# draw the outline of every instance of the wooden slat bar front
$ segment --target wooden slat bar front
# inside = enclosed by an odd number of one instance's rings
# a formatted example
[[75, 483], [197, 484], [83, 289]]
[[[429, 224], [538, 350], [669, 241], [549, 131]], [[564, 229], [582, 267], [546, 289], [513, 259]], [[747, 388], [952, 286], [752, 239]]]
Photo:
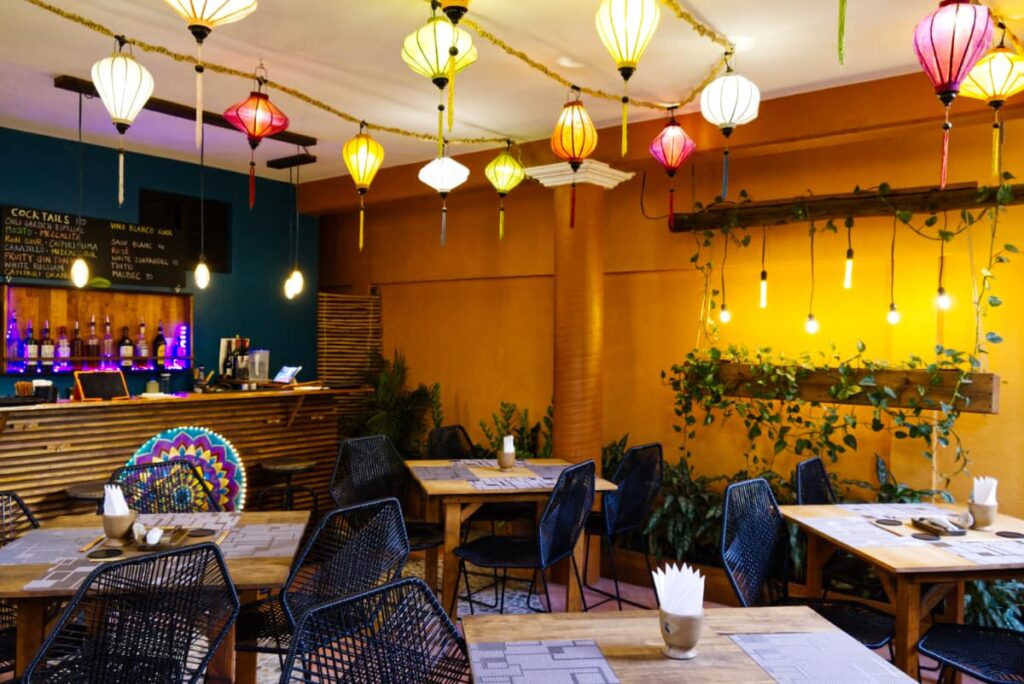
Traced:
[[317, 491], [322, 509], [329, 506], [327, 490], [338, 448], [335, 401], [346, 394], [346, 390], [292, 391], [229, 392], [191, 395], [179, 398], [101, 402], [73, 402], [22, 407], [0, 408], [0, 490], [16, 490], [42, 520], [63, 514], [89, 512], [95, 504], [70, 499], [64, 492], [69, 485], [106, 478], [129, 458], [144, 442], [162, 430], [182, 426], [202, 426], [222, 434], [237, 448], [246, 469], [249, 497], [264, 485], [271, 484], [258, 464], [264, 461], [286, 456], [316, 459], [316, 470], [295, 477], [295, 483], [309, 485]]

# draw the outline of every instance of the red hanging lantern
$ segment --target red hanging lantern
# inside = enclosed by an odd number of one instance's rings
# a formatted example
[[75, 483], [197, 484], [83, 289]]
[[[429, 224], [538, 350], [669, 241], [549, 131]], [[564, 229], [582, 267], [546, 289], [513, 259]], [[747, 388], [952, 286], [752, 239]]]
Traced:
[[282, 132], [288, 128], [289, 118], [270, 101], [268, 96], [263, 90], [267, 80], [265, 68], [260, 64], [256, 72], [256, 90], [250, 93], [248, 98], [227, 109], [223, 115], [231, 124], [247, 135], [251, 150], [249, 178], [249, 208], [253, 208], [255, 201], [255, 170], [254, 151], [263, 138]]
[[676, 172], [682, 165], [696, 150], [696, 144], [687, 134], [673, 116], [650, 144], [649, 150], [652, 156], [662, 165], [670, 179], [669, 198], [669, 215], [668, 220], [670, 231], [674, 223], [674, 177]]
[[961, 84], [975, 65], [987, 52], [992, 42], [993, 30], [989, 9], [985, 6], [971, 4], [970, 0], [942, 0], [938, 9], [921, 20], [915, 28], [913, 43], [915, 52], [922, 67], [934, 86], [936, 94], [945, 107], [944, 133], [943, 138], [940, 189], [945, 189], [947, 174], [949, 138], [952, 125], [949, 119], [949, 107], [959, 92]]

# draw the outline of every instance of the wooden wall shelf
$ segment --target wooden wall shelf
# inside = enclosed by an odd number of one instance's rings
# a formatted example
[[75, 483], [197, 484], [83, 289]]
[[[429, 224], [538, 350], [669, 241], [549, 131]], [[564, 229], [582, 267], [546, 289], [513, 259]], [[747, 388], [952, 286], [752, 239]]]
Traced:
[[[818, 196], [805, 196], [782, 199], [742, 203], [723, 203], [710, 206], [701, 211], [676, 215], [670, 230], [677, 233], [720, 229], [731, 226], [776, 226], [834, 219], [891, 216], [897, 211], [929, 214], [945, 211], [978, 209], [994, 205], [996, 188], [992, 188], [984, 197], [979, 198], [979, 189], [976, 182], [948, 186], [944, 191], [937, 188], [919, 188], [891, 189], [883, 201], [877, 190]], [[1024, 203], [1024, 184], [1013, 185], [1013, 199], [1006, 204], [1012, 205]]]
[[[966, 413], [998, 414], [1000, 377], [991, 373], [971, 373], [969, 382], [960, 383], [959, 392], [970, 400], [966, 405], [961, 399], [954, 402], [953, 395], [962, 374], [952, 370], [938, 371], [938, 384], [933, 384], [933, 378], [927, 370], [880, 370], [872, 372], [862, 369], [853, 370], [853, 381], [859, 383], [869, 375], [873, 376], [877, 390], [889, 387], [896, 396], [889, 398], [889, 407], [909, 409], [924, 405], [932, 406], [937, 409], [944, 403]], [[829, 389], [840, 384], [840, 375], [837, 369], [815, 369], [798, 378], [800, 398], [812, 402], [855, 405], [872, 405], [865, 391], [843, 400], [833, 397]], [[758, 383], [756, 375], [749, 364], [723, 363], [719, 370], [719, 377], [726, 386], [725, 396], [757, 398], [772, 398], [775, 394], [775, 388]], [[919, 393], [919, 387], [927, 388], [923, 396]]]

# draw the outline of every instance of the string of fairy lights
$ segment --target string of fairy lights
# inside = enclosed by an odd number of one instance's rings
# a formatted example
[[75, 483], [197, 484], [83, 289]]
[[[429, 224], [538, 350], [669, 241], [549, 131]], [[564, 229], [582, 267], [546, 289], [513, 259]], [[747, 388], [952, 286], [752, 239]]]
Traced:
[[[438, 90], [436, 133], [425, 133], [363, 120], [297, 89], [271, 80], [262, 64], [252, 73], [203, 60], [202, 47], [218, 27], [242, 20], [257, 10], [257, 0], [223, 0], [217, 3], [165, 0], [185, 23], [197, 46], [194, 56], [119, 35], [106, 26], [41, 0], [24, 1], [117, 41], [114, 53], [93, 65], [92, 80], [118, 132], [118, 204], [124, 202], [124, 136], [154, 90], [152, 75], [134, 57], [133, 50], [162, 55], [192, 66], [195, 74], [196, 146], [203, 158], [203, 79], [206, 71], [253, 80], [252, 94], [224, 112], [224, 117], [244, 134], [252, 151], [249, 167], [249, 206], [256, 205], [254, 151], [263, 139], [288, 129], [289, 119], [270, 99], [268, 91], [277, 91], [358, 126], [358, 133], [344, 144], [341, 154], [360, 197], [358, 251], [365, 250], [365, 198], [384, 160], [384, 147], [372, 135], [373, 131], [435, 143], [437, 155], [419, 171], [418, 179], [436, 191], [441, 199], [441, 246], [447, 244], [448, 195], [467, 180], [471, 171], [450, 155], [451, 144], [504, 144], [504, 149], [486, 166], [484, 174], [499, 197], [498, 238], [503, 241], [506, 231], [504, 198], [527, 177], [510, 137], [454, 138], [457, 75], [477, 62], [478, 53], [469, 31], [570, 91], [551, 137], [551, 150], [576, 173], [597, 147], [597, 131], [585, 107], [583, 96], [622, 102], [621, 155], [628, 154], [628, 115], [631, 106], [666, 111], [669, 120], [647, 148], [669, 177], [668, 222], [674, 224], [674, 176], [698, 147], [675, 118], [675, 109], [699, 98], [702, 118], [719, 128], [724, 140], [720, 201], [729, 199], [730, 152], [728, 142], [736, 129], [758, 118], [761, 95], [758, 86], [735, 70], [732, 42], [694, 17], [676, 0], [599, 0], [595, 15], [595, 31], [612, 58], [623, 82], [621, 95], [577, 84], [485, 29], [467, 15], [471, 0], [430, 0], [426, 22], [406, 37], [400, 49], [403, 62], [415, 73], [429, 80]], [[914, 31], [914, 49], [945, 110], [939, 187], [946, 186], [950, 130], [949, 109], [958, 94], [985, 101], [994, 111], [992, 173], [1000, 178], [1005, 131], [998, 113], [1008, 98], [1024, 89], [1024, 59], [1016, 52], [1021, 42], [986, 5], [966, 0], [943, 0], [939, 8], [920, 21]], [[724, 52], [702, 81], [677, 102], [668, 104], [629, 97], [628, 84], [659, 27], [662, 6]], [[847, 220], [843, 289], [852, 289], [854, 264], [853, 221]], [[810, 260], [811, 290], [806, 331], [814, 335], [820, 328], [814, 316], [815, 229], [812, 222]], [[941, 239], [936, 306], [947, 310], [952, 302], [944, 287], [945, 238]], [[768, 276], [765, 260], [768, 231], [762, 233], [759, 307], [767, 308]], [[302, 275], [289, 247], [292, 270], [283, 288], [290, 299], [302, 292]], [[88, 282], [88, 267], [81, 257], [72, 265], [73, 281], [80, 288]], [[202, 248], [194, 279], [201, 290], [210, 284]], [[725, 277], [723, 264], [719, 321], [727, 324], [733, 317], [725, 302]], [[839, 62], [845, 59], [845, 3], [840, 3]], [[892, 293], [895, 270], [892, 266], [888, 321], [895, 325], [900, 319]], [[571, 195], [570, 226], [575, 223], [575, 181]], [[1002, 29], [999, 44], [992, 47], [995, 28]], [[889, 256], [895, 261], [895, 232]], [[949, 59], [954, 52], [963, 59]]]

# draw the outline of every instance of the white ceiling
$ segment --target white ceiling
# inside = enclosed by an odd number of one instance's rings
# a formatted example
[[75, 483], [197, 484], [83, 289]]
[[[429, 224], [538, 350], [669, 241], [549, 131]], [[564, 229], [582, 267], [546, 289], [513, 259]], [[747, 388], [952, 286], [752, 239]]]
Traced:
[[[258, 11], [241, 22], [217, 29], [203, 48], [205, 59], [248, 71], [262, 57], [272, 78], [368, 121], [430, 133], [436, 124], [437, 89], [405, 66], [399, 55], [402, 38], [423, 23], [429, 11], [425, 0], [260, 0]], [[737, 68], [760, 85], [765, 99], [918, 70], [909, 39], [915, 22], [937, 6], [936, 0], [857, 0], [848, 4], [846, 66], [836, 63], [836, 0], [683, 0], [683, 6], [738, 44]], [[76, 95], [52, 88], [52, 77], [62, 73], [87, 78], [92, 63], [112, 51], [113, 41], [20, 0], [1, 0], [0, 17], [0, 126], [72, 138], [76, 135]], [[593, 27], [597, 0], [474, 0], [470, 17], [505, 41], [580, 84], [618, 93], [621, 82]], [[548, 136], [566, 95], [564, 88], [474, 35], [480, 59], [457, 78], [456, 136], [510, 136], [523, 141]], [[722, 51], [665, 10], [660, 27], [629, 86], [633, 97], [674, 102], [700, 81]], [[164, 0], [49, 0], [52, 4], [83, 15], [128, 36], [192, 55], [195, 42]], [[291, 118], [292, 130], [319, 138], [317, 164], [303, 168], [303, 181], [345, 174], [339, 148], [356, 127], [288, 96], [271, 91], [271, 97]], [[128, 133], [128, 148], [166, 157], [195, 160], [191, 123], [144, 110]], [[194, 101], [193, 69], [158, 54], [136, 53], [156, 80], [155, 96], [189, 105]], [[249, 148], [240, 133], [208, 129], [207, 160], [217, 167], [246, 170]], [[207, 73], [206, 109], [221, 111], [246, 95], [250, 85], [239, 78]], [[380, 133], [389, 166], [431, 158], [432, 144]], [[115, 147], [116, 135], [99, 100], [86, 102], [86, 141]], [[265, 168], [263, 160], [295, 153], [290, 145], [267, 140], [257, 151], [260, 175], [281, 179], [288, 174]], [[599, 127], [618, 122], [619, 104], [587, 98], [587, 106]], [[1008, 16], [1024, 17], [1024, 0], [993, 2]], [[632, 109], [633, 120], [660, 116], [656, 111]], [[580, 64], [573, 69], [557, 65], [561, 57]]]

